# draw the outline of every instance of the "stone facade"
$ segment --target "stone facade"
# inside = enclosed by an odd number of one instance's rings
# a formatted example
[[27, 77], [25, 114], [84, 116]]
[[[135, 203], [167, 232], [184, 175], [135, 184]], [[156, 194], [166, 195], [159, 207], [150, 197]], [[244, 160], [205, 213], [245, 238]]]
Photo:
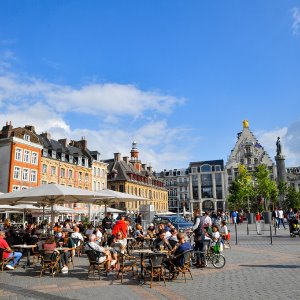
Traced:
[[122, 159], [120, 153], [114, 153], [114, 159], [105, 160], [108, 165], [108, 173], [107, 184], [109, 189], [143, 197], [150, 200], [141, 201], [123, 202], [114, 205], [114, 207], [124, 210], [137, 212], [139, 210], [139, 206], [145, 204], [153, 205], [156, 212], [163, 212], [168, 211], [168, 194], [162, 181], [155, 177], [151, 167], [141, 163], [138, 156], [139, 152], [136, 145], [136, 142], [132, 142], [131, 159], [126, 156]]

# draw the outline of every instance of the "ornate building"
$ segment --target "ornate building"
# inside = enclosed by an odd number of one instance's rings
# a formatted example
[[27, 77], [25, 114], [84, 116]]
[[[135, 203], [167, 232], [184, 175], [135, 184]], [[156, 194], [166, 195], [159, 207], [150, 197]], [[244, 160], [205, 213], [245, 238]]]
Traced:
[[160, 212], [168, 211], [168, 194], [162, 181], [155, 177], [151, 166], [148, 167], [139, 160], [139, 152], [137, 148], [136, 142], [132, 142], [131, 159], [126, 156], [121, 159], [121, 153], [114, 153], [114, 159], [106, 160], [105, 161], [108, 165], [108, 178], [107, 180], [108, 188], [114, 190], [150, 199], [148, 201], [128, 202], [122, 202], [114, 206], [131, 211], [139, 211], [139, 205], [150, 204], [154, 206], [155, 211]]
[[258, 141], [254, 135], [250, 130], [248, 121], [244, 119], [243, 124], [243, 130], [237, 134], [237, 142], [232, 150], [225, 167], [226, 187], [227, 192], [231, 183], [236, 177], [238, 174], [238, 167], [241, 163], [246, 166], [249, 172], [254, 172], [257, 166], [261, 164], [265, 164], [267, 166], [270, 173], [270, 178], [275, 181], [276, 177], [276, 166], [262, 146]]
[[6, 123], [3, 127], [0, 133], [0, 192], [5, 193], [28, 188], [38, 186], [40, 181], [41, 160], [42, 146], [33, 126], [29, 126], [14, 128], [10, 122], [10, 124]]

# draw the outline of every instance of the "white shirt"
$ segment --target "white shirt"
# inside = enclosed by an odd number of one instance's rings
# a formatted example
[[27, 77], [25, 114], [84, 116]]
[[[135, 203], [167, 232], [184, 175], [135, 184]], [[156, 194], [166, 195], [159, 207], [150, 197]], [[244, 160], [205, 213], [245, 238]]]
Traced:
[[212, 221], [210, 217], [208, 216], [203, 216], [203, 220], [204, 226], [208, 226], [211, 227], [212, 223]]
[[224, 227], [223, 225], [220, 229], [220, 233], [226, 235], [228, 234], [228, 229], [226, 225]]
[[284, 215], [283, 210], [278, 210], [278, 218], [280, 218], [280, 219], [284, 218]]
[[80, 240], [83, 241], [84, 240], [82, 234], [79, 232], [74, 232], [71, 234], [71, 238], [75, 238]]

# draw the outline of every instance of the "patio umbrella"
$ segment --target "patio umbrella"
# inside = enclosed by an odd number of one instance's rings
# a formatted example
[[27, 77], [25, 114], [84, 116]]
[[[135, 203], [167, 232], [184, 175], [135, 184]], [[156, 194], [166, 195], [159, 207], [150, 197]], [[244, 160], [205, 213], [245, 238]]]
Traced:
[[104, 197], [108, 200], [109, 196], [100, 194], [98, 192], [94, 192], [77, 188], [74, 188], [57, 184], [43, 184], [43, 185], [25, 190], [17, 191], [0, 195], [0, 204], [32, 204], [32, 203], [44, 205], [50, 205], [51, 209], [51, 228], [53, 228], [54, 216], [54, 212], [53, 208], [54, 204], [67, 203], [65, 202], [74, 203], [84, 203], [82, 202], [90, 203], [94, 202], [96, 197], [98, 201]]
[[105, 204], [105, 215], [107, 212], [107, 205], [114, 203], [124, 202], [141, 201], [150, 201], [150, 199], [137, 196], [130, 194], [119, 192], [108, 189], [106, 189], [98, 191], [98, 194], [102, 196], [101, 198], [97, 199], [97, 196], [93, 203], [96, 204], [101, 205]]

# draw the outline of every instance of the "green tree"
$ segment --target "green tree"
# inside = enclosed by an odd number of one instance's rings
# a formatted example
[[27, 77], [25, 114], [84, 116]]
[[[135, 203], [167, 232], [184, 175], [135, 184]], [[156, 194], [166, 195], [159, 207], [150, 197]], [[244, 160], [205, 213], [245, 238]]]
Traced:
[[254, 189], [253, 188], [253, 181], [252, 177], [244, 165], [239, 165], [239, 173], [236, 179], [234, 180], [229, 188], [229, 192], [228, 199], [229, 207], [230, 209], [245, 210], [250, 208], [253, 197], [255, 193]]
[[300, 191], [296, 191], [295, 187], [291, 185], [286, 188], [285, 198], [284, 201], [284, 205], [285, 209], [292, 208], [300, 209]]
[[270, 201], [276, 202], [278, 197], [278, 189], [275, 181], [271, 180], [270, 178], [270, 174], [268, 170], [266, 165], [259, 165], [255, 173], [255, 189], [258, 197], [260, 197], [264, 199], [264, 208], [267, 212], [270, 208]]

